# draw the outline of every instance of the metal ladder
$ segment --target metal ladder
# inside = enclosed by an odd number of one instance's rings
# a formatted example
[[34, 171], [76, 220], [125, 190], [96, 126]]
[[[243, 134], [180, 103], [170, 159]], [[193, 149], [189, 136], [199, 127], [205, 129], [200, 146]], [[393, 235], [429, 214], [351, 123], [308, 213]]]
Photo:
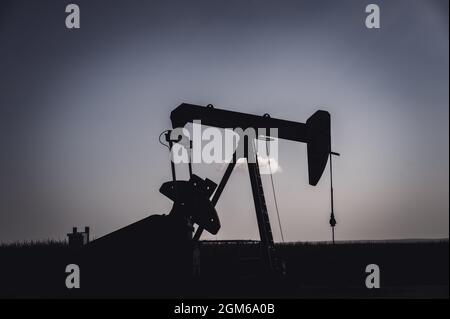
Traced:
[[254, 156], [253, 161], [249, 160], [247, 156], [247, 160], [250, 178], [253, 196], [261, 242], [262, 256], [268, 271], [271, 272], [275, 271], [274, 256], [275, 249], [271, 227], [265, 199], [257, 156], [256, 152], [252, 146], [252, 154], [248, 154]]

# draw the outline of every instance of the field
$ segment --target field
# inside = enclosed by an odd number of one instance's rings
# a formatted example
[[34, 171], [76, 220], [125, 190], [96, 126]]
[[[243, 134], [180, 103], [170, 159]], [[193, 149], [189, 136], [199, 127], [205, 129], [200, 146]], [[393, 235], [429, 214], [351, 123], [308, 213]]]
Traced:
[[[85, 248], [77, 249], [70, 248], [63, 242], [13, 244], [0, 246], [0, 298], [73, 298], [96, 297], [228, 297], [345, 298], [448, 298], [449, 251], [448, 240], [439, 241], [343, 242], [333, 245], [329, 243], [295, 243], [277, 244], [277, 257], [286, 262], [286, 275], [281, 277], [269, 277], [263, 273], [259, 256], [259, 243], [254, 241], [200, 242], [200, 266], [198, 276], [193, 277], [187, 272], [179, 272], [179, 264], [169, 255], [163, 257], [141, 246], [134, 249], [113, 249], [107, 253], [97, 251], [89, 253]], [[65, 285], [65, 266], [73, 263], [79, 265], [81, 288], [68, 290]], [[365, 285], [366, 274], [365, 269], [368, 264], [377, 264], [380, 269], [381, 289], [367, 289]]]

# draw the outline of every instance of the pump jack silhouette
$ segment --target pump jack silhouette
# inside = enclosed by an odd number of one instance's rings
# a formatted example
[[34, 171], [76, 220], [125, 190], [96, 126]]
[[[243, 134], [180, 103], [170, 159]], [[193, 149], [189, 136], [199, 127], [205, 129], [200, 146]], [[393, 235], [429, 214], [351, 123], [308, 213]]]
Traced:
[[[177, 180], [175, 166], [171, 160], [172, 180], [161, 185], [160, 192], [174, 202], [169, 215], [153, 215], [93, 241], [86, 246], [88, 260], [93, 260], [91, 269], [98, 267], [97, 271], [92, 271], [90, 280], [99, 282], [107, 288], [111, 277], [116, 278], [112, 286], [117, 286], [121, 271], [127, 273], [120, 286], [127, 286], [130, 290], [137, 289], [136, 284], [141, 282], [143, 291], [146, 285], [170, 290], [174, 287], [182, 291], [189, 286], [192, 268], [192, 252], [204, 230], [216, 235], [221, 227], [219, 216], [215, 207], [239, 158], [236, 151], [218, 185], [207, 178], [203, 179], [193, 173], [189, 162], [189, 180]], [[277, 128], [277, 138], [306, 143], [307, 149], [309, 184], [315, 186], [319, 182], [331, 154], [330, 115], [327, 111], [318, 110], [304, 123], [272, 118], [267, 114], [260, 116], [214, 108], [211, 104], [206, 107], [183, 103], [171, 112], [172, 129], [184, 127], [187, 123], [199, 120], [201, 124], [225, 129], [248, 128], [265, 131], [265, 138], [272, 138], [270, 128]], [[245, 136], [238, 143], [244, 143], [244, 153], [240, 155], [247, 160], [251, 186], [260, 237], [261, 256], [264, 276], [278, 276], [282, 271], [282, 262], [276, 259], [275, 247], [264, 194], [257, 157], [253, 142]], [[171, 131], [167, 131], [165, 136], [170, 150], [181, 139], [171, 139]], [[152, 273], [147, 282], [142, 273]], [[335, 225], [333, 209], [330, 224]], [[199, 225], [194, 235], [194, 225]]]

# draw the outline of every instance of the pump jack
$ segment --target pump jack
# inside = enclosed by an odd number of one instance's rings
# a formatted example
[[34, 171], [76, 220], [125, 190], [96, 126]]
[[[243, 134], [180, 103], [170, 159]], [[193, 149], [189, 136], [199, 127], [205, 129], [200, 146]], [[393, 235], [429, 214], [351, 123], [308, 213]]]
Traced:
[[[187, 123], [199, 120], [204, 125], [226, 129], [240, 128], [244, 130], [250, 128], [257, 130], [264, 129], [266, 132], [265, 136], [271, 139], [271, 128], [277, 128], [277, 138], [306, 143], [307, 149], [309, 185], [316, 186], [321, 177], [331, 154], [330, 116], [328, 112], [320, 110], [316, 112], [304, 123], [272, 118], [267, 114], [260, 116], [214, 108], [211, 104], [206, 107], [183, 103], [171, 112], [172, 129], [183, 128]], [[238, 159], [235, 152], [233, 159], [228, 165], [219, 185], [208, 179], [204, 180], [193, 174], [191, 164], [189, 164], [190, 181], [180, 181], [176, 179], [174, 164], [171, 160], [172, 174], [173, 181], [164, 183], [159, 191], [174, 201], [174, 206], [192, 207], [184, 216], [187, 223], [197, 223], [198, 227], [192, 239], [196, 243], [204, 230], [216, 235], [220, 228], [220, 222], [215, 207], [225, 187]], [[275, 248], [260, 173], [257, 157], [253, 142], [244, 139], [245, 152], [243, 156], [247, 162], [261, 243], [262, 257], [267, 271], [271, 273], [279, 271], [279, 266], [274, 256]], [[171, 140], [169, 130], [165, 137], [169, 145], [169, 149], [180, 140]]]

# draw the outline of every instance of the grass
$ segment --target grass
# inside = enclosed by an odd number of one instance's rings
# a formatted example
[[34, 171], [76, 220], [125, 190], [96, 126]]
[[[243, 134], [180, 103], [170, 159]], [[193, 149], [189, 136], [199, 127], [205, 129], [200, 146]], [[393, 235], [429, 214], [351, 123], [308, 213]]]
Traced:
[[[276, 244], [276, 257], [287, 262], [287, 275], [282, 287], [278, 290], [264, 290], [265, 287], [248, 292], [248, 296], [254, 296], [255, 291], [267, 295], [278, 293], [286, 297], [310, 297], [311, 291], [331, 288], [337, 290], [325, 290], [327, 296], [338, 296], [366, 294], [364, 282], [366, 276], [365, 267], [372, 263], [379, 265], [382, 273], [382, 285], [391, 296], [448, 297], [449, 261], [448, 239], [441, 240], [371, 241], [338, 242], [334, 245], [329, 242], [310, 242], [280, 243]], [[131, 247], [126, 251], [131, 253], [124, 258], [119, 252], [114, 251], [112, 262], [119, 263], [115, 269], [115, 263], [103, 265], [101, 256], [96, 262], [96, 253], [93, 260], [83, 255], [83, 251], [69, 249], [67, 241], [50, 240], [5, 243], [0, 245], [0, 297], [48, 297], [71, 296], [64, 286], [66, 264], [75, 263], [80, 264], [83, 272], [84, 283], [88, 282], [86, 271], [90, 262], [101, 270], [112, 268], [111, 276], [125, 276], [125, 281], [131, 282], [132, 290], [135, 284], [123, 272], [127, 267], [139, 277], [153, 274], [148, 269], [136, 270], [135, 266], [142, 262], [142, 256], [148, 256], [148, 261], [161, 259], [156, 254], [152, 255], [152, 245], [144, 251]], [[243, 290], [245, 286], [239, 278], [244, 278], [257, 273], [257, 269], [261, 266], [259, 241], [244, 241], [200, 241], [201, 277], [206, 284], [205, 289], [199, 291], [199, 297], [206, 291], [212, 295], [221, 296], [222, 287], [228, 285], [230, 297]], [[147, 296], [148, 290], [145, 286], [138, 296]], [[118, 295], [127, 290], [116, 288]], [[352, 287], [360, 287], [355, 293]], [[262, 276], [258, 282], [265, 282]], [[215, 284], [219, 279], [221, 284]], [[215, 283], [211, 287], [208, 283]]]
[[18, 241], [7, 243], [1, 243], [0, 246], [0, 251], [1, 249], [22, 248], [59, 248], [68, 247], [68, 244], [66, 240], [58, 240], [48, 239], [46, 240], [36, 240], [26, 241]]

